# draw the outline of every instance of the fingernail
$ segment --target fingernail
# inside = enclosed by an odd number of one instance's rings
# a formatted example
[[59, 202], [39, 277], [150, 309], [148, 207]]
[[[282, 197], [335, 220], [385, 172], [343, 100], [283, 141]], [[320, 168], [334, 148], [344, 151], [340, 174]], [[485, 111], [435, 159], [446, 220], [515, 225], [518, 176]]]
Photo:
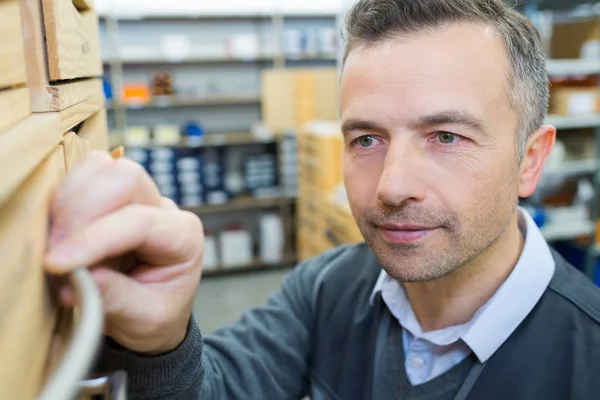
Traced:
[[64, 269], [76, 266], [81, 265], [82, 255], [80, 249], [72, 246], [66, 243], [61, 243], [54, 248], [50, 250], [46, 257], [46, 264], [50, 266], [55, 267], [59, 269]]

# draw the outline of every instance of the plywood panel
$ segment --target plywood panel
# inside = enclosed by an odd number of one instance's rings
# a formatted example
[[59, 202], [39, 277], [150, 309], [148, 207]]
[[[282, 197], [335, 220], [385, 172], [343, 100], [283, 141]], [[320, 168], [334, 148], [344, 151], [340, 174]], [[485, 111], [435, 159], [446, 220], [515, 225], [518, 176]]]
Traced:
[[20, 4], [19, 0], [2, 0], [0, 4], [0, 88], [12, 87], [26, 82], [26, 74], [24, 44], [20, 13]]
[[29, 88], [19, 88], [17, 89], [9, 89], [0, 91], [0, 131], [8, 128], [17, 123], [26, 117], [31, 113], [30, 96]]
[[10, 129], [0, 132], [0, 179], [0, 208], [15, 192], [62, 140], [62, 133], [59, 113], [54, 113], [32, 115]]
[[46, 246], [49, 216], [48, 211], [51, 194], [63, 176], [63, 161], [60, 153], [52, 153], [7, 203], [3, 205], [0, 217], [0, 314], [6, 323], [0, 324], [0, 352], [2, 359], [0, 366], [0, 399], [34, 399], [41, 387], [44, 379], [51, 339], [55, 327], [56, 306], [49, 296], [49, 290], [42, 264]]
[[50, 81], [54, 81], [88, 77], [98, 77], [102, 75], [102, 67], [100, 55], [97, 15], [84, 0], [75, 3], [71, 0], [42, 0], [43, 12], [47, 41], [48, 63]]

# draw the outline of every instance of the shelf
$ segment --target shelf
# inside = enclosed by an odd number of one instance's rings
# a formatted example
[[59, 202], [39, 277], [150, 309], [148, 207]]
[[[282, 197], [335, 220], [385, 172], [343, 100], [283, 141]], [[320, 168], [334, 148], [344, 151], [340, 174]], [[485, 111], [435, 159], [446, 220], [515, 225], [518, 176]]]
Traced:
[[246, 132], [239, 133], [235, 132], [231, 133], [209, 133], [204, 136], [204, 141], [199, 144], [188, 144], [186, 139], [182, 139], [180, 143], [175, 145], [157, 144], [152, 144], [139, 146], [123, 143], [117, 140], [111, 141], [112, 146], [124, 145], [126, 149], [131, 148], [151, 149], [158, 148], [174, 148], [197, 149], [221, 146], [239, 146], [259, 144], [272, 144], [277, 142], [278, 136], [258, 137]]
[[173, 96], [175, 97], [155, 98], [152, 102], [145, 104], [110, 104], [109, 109], [113, 110], [117, 108], [122, 107], [132, 110], [155, 108], [190, 107], [193, 106], [210, 106], [233, 105], [239, 105], [260, 103], [262, 99], [258, 96], [222, 96], [200, 97]]
[[219, 205], [209, 205], [194, 207], [183, 208], [200, 216], [208, 214], [239, 211], [255, 209], [262, 209], [276, 207], [282, 205], [288, 205], [293, 203], [295, 199], [291, 197], [281, 197], [260, 199], [248, 197], [246, 198], [233, 200], [228, 203]]
[[600, 114], [592, 114], [594, 115], [572, 116], [549, 115], [546, 120], [545, 123], [553, 125], [559, 130], [564, 129], [576, 129], [585, 128], [596, 127], [600, 126]]
[[337, 61], [337, 56], [328, 54], [309, 56], [290, 57], [284, 54], [265, 54], [250, 58], [245, 58], [222, 56], [207, 56], [203, 57], [197, 56], [180, 59], [173, 59], [165, 58], [155, 54], [151, 54], [146, 56], [115, 58], [107, 58], [103, 59], [103, 64], [108, 65], [113, 63], [132, 64], [136, 64], [140, 65], [147, 64], [177, 64], [181, 63], [192, 64], [208, 64], [231, 63], [246, 63], [263, 62], [267, 61], [271, 62], [278, 58], [282, 58], [289, 62], [316, 61]]
[[550, 242], [553, 241], [569, 240], [577, 238], [581, 236], [589, 236], [595, 233], [595, 223], [591, 222], [581, 224], [580, 223], [571, 225], [558, 224], [554, 226], [550, 225], [541, 228], [542, 233], [546, 240]]
[[295, 57], [295, 56], [284, 55], [286, 63], [287, 62], [292, 62], [315, 61], [337, 61], [337, 56], [332, 54], [330, 55], [325, 54], [323, 55], [315, 55], [307, 56], [309, 55]]
[[587, 75], [600, 74], [600, 60], [594, 59], [553, 59], [547, 61], [547, 68], [549, 76], [564, 76]]
[[589, 159], [587, 160], [579, 160], [567, 161], [562, 164], [558, 167], [548, 168], [544, 169], [542, 176], [547, 176], [551, 175], [556, 176], [574, 176], [592, 174], [598, 171], [599, 167], [598, 162], [594, 159]]
[[154, 53], [142, 56], [138, 56], [134, 57], [130, 56], [118, 58], [104, 58], [102, 62], [106, 65], [114, 63], [131, 64], [137, 64], [141, 65], [146, 64], [208, 64], [231, 63], [250, 63], [266, 61], [273, 61], [276, 55], [272, 54], [265, 54], [249, 58], [231, 57], [223, 55], [224, 56], [196, 56], [178, 59], [174, 59], [163, 57], [159, 54]]
[[223, 276], [226, 275], [250, 272], [267, 271], [279, 270], [280, 269], [292, 267], [296, 265], [297, 261], [296, 257], [288, 257], [283, 259], [281, 263], [275, 264], [266, 264], [259, 260], [257, 260], [245, 266], [233, 267], [218, 267], [215, 269], [211, 269], [203, 271], [203, 277]]

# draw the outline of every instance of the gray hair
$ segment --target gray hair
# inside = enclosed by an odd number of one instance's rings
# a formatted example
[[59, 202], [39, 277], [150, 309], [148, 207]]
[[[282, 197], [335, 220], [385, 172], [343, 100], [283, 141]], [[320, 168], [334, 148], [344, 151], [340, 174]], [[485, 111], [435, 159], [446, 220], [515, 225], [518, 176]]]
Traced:
[[523, 157], [528, 139], [544, 122], [548, 107], [549, 97], [549, 89], [546, 60], [540, 35], [531, 22], [501, 0], [359, 0], [347, 14], [346, 25], [347, 44], [344, 62], [352, 51], [359, 47], [392, 39], [397, 35], [413, 35], [457, 22], [466, 21], [483, 24], [494, 29], [503, 40], [509, 56], [511, 67], [508, 77], [507, 101], [518, 116], [517, 141], [517, 152], [519, 161]]

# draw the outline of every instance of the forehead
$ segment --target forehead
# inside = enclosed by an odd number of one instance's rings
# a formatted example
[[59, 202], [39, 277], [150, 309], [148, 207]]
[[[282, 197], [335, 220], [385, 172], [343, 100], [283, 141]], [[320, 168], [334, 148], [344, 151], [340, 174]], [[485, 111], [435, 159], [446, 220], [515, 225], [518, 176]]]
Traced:
[[342, 117], [358, 114], [384, 115], [398, 119], [413, 117], [417, 114], [438, 112], [448, 109], [463, 109], [483, 119], [507, 118], [507, 113], [512, 114], [506, 96], [508, 86], [509, 60], [503, 41], [491, 28], [478, 24], [460, 23], [421, 34], [385, 41], [376, 45], [360, 47], [352, 51], [346, 61], [341, 83]]

